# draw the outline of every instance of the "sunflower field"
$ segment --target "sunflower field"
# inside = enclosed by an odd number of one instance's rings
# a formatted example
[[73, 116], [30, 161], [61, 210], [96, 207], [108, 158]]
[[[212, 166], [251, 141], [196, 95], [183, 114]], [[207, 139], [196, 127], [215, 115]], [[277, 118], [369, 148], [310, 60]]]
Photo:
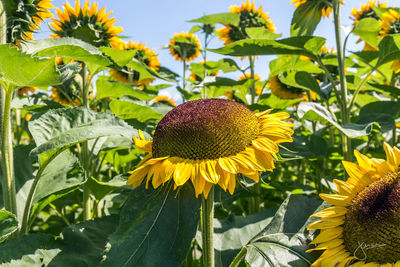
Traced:
[[[51, 0], [0, 0], [0, 171], [0, 266], [95, 266], [172, 267], [355, 266], [400, 266], [400, 151], [397, 147], [400, 140], [400, 9], [382, 1], [367, 0], [348, 14], [343, 12], [344, 0], [290, 0], [296, 10], [286, 18], [291, 21], [289, 36], [280, 35], [268, 12], [268, 5], [279, 5], [277, 1], [258, 3], [248, 0], [236, 5], [227, 6], [225, 12], [205, 15], [188, 21], [190, 31], [178, 31], [161, 48], [152, 48], [141, 40], [129, 39], [112, 14], [112, 0], [107, 8], [88, 0], [54, 6]], [[317, 25], [330, 22], [332, 41], [316, 35]], [[173, 66], [164, 65], [158, 57], [161, 50], [169, 52]], [[43, 38], [35, 38], [44, 27], [52, 33]], [[340, 19], [351, 16], [352, 24], [345, 27]], [[262, 68], [267, 75], [255, 72]], [[175, 92], [173, 97], [162, 92]]]

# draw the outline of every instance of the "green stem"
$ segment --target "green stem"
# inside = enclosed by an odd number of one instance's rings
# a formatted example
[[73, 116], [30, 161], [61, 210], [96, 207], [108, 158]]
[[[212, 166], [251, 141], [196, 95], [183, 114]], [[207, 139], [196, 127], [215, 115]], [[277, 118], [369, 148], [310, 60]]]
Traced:
[[360, 91], [363, 86], [367, 81], [371, 74], [374, 72], [375, 68], [372, 68], [368, 73], [358, 85], [354, 92], [350, 102], [348, 106], [348, 110], [351, 111], [352, 108], [355, 103], [355, 102]]
[[183, 71], [182, 84], [183, 88], [181, 89], [185, 90], [186, 88], [186, 74], [187, 66], [185, 60], [185, 56], [183, 59]]
[[243, 247], [237, 255], [229, 266], [230, 267], [235, 267], [239, 265], [239, 264], [245, 256], [247, 252], [247, 248], [245, 247]]
[[214, 185], [210, 190], [207, 200], [203, 196], [202, 203], [202, 209], [201, 216], [202, 224], [203, 256], [203, 267], [214, 267], [214, 255], [213, 234], [213, 230], [214, 208]]
[[13, 149], [12, 141], [11, 120], [11, 103], [13, 94], [13, 90], [8, 89], [8, 90], [2, 89], [5, 90], [5, 99], [3, 116], [1, 137], [2, 141], [1, 147], [2, 157], [3, 185], [2, 187], [3, 191], [3, 195], [4, 205], [5, 209], [17, 215], [16, 196], [16, 192], [14, 174]]
[[[341, 36], [340, 10], [340, 0], [334, 0], [334, 17], [335, 31], [337, 51], [338, 65], [339, 75], [340, 79], [341, 97], [342, 103], [341, 107], [342, 119], [342, 124], [344, 125], [350, 122], [349, 112], [347, 104], [347, 98], [348, 94], [347, 89], [347, 83], [345, 73], [345, 61], [342, 43]], [[343, 134], [342, 133], [343, 141], [343, 152], [344, 160], [349, 161], [351, 160], [351, 142], [350, 138]]]
[[255, 80], [254, 63], [255, 57], [253, 56], [249, 56], [250, 68], [251, 79], [253, 80], [252, 84], [250, 88], [251, 98], [251, 104], [255, 104], [256, 93], [255, 88]]
[[204, 47], [205, 45], [203, 55], [204, 60], [204, 64], [203, 81], [203, 99], [207, 98], [207, 88], [204, 82], [205, 79], [207, 75], [207, 71], [206, 67], [207, 63], [207, 45], [208, 33], [205, 34]]

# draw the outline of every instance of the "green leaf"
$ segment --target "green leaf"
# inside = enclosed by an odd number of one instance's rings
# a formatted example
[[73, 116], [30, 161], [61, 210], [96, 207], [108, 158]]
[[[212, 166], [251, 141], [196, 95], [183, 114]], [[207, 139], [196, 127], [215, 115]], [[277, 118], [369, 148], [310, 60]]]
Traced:
[[4, 241], [13, 233], [18, 229], [18, 223], [17, 219], [15, 215], [5, 210], [0, 210], [0, 243]]
[[258, 39], [247, 39], [238, 41], [221, 48], [217, 49], [208, 49], [209, 51], [224, 55], [239, 56], [273, 55], [284, 54], [291, 54], [304, 55], [313, 58], [320, 54], [321, 48], [325, 44], [325, 39], [321, 37], [294, 37], [283, 39], [278, 40]]
[[50, 110], [44, 113], [35, 114], [30, 121], [28, 126], [37, 146], [31, 153], [37, 155], [44, 153], [48, 156], [60, 149], [64, 149], [78, 143], [104, 136], [120, 135], [130, 139], [134, 136], [138, 136], [137, 131], [123, 121], [111, 114], [97, 112], [84, 108], [70, 108], [64, 109]]
[[99, 76], [96, 82], [97, 96], [96, 94], [97, 99], [101, 99], [110, 97], [111, 98], [118, 98], [124, 95], [128, 95], [140, 100], [149, 101], [155, 97], [149, 95], [142, 91], [133, 88], [129, 84], [113, 81], [108, 80], [108, 77], [104, 76]]
[[122, 50], [116, 49], [109, 47], [101, 47], [98, 49], [102, 52], [116, 63], [117, 65], [121, 67], [127, 65], [134, 57], [136, 55], [137, 51], [136, 49], [128, 50]]
[[400, 96], [400, 89], [394, 86], [392, 86], [384, 84], [368, 83], [368, 84], [376, 90], [381, 92], [385, 92], [393, 95], [394, 96]]
[[371, 133], [373, 123], [363, 124], [351, 124], [341, 125], [336, 121], [325, 107], [318, 103], [307, 102], [303, 102], [299, 104], [297, 112], [299, 117], [305, 119], [312, 121], [328, 122], [334, 126], [343, 133], [347, 136], [351, 138], [355, 138], [368, 135]]
[[288, 100], [278, 98], [278, 97], [272, 94], [270, 95], [262, 95], [259, 100], [258, 105], [254, 105], [254, 109], [252, 104], [251, 108], [252, 110], [259, 109], [261, 112], [270, 108], [277, 109], [284, 109], [288, 107], [291, 107], [297, 104], [303, 100], [301, 99], [286, 99]]
[[110, 104], [110, 108], [113, 113], [125, 120], [128, 119], [135, 119], [141, 122], [145, 122], [149, 120], [159, 120], [163, 117], [162, 114], [158, 113], [148, 106], [146, 105], [142, 105], [129, 101], [117, 100], [113, 100]]
[[272, 220], [266, 227], [247, 244], [247, 253], [245, 259], [247, 264], [251, 266], [304, 266], [309, 266], [315, 259], [315, 254], [310, 254], [305, 252], [308, 248], [307, 241], [311, 241], [312, 235], [306, 229], [308, 225], [313, 219], [309, 219], [309, 216], [320, 210], [322, 201], [312, 198], [308, 198], [301, 195], [290, 195], [282, 204]]
[[294, 57], [282, 56], [270, 62], [269, 66], [270, 68], [270, 72], [269, 77], [275, 76], [281, 73], [295, 70], [297, 71], [301, 71], [311, 73], [321, 73], [325, 72], [313, 63], [313, 62], [305, 60], [301, 60], [297, 57]]
[[279, 78], [280, 81], [290, 86], [291, 86], [305, 90], [310, 90], [315, 92], [320, 95], [321, 95], [321, 91], [319, 86], [315, 78], [311, 76], [308, 72], [300, 71], [290, 71], [282, 74]]
[[318, 5], [313, 2], [309, 1], [297, 7], [293, 15], [291, 23], [291, 36], [303, 36], [307, 35], [311, 36], [314, 32], [316, 27], [319, 23], [321, 19], [321, 10]]
[[199, 220], [199, 215], [200, 199], [195, 198], [193, 189], [189, 186], [184, 186], [177, 192], [172, 190], [167, 192], [163, 189], [159, 190], [145, 190], [143, 186], [131, 192], [131, 194], [121, 212], [120, 219], [120, 223], [116, 231], [110, 238], [110, 243], [111, 247], [110, 252], [106, 255], [105, 266], [165, 266], [176, 267], [181, 266], [189, 250], [192, 240], [195, 235]]
[[392, 61], [396, 59], [400, 59], [400, 35], [388, 35], [390, 36], [385, 36], [379, 44], [379, 59], [377, 65], [378, 66], [382, 65], [385, 63]]
[[245, 28], [245, 30], [248, 36], [253, 39], [266, 39], [273, 40], [282, 36], [282, 34], [276, 34], [272, 32], [264, 27], [248, 27], [250, 28]]
[[8, 43], [0, 46], [0, 77], [7, 83], [15, 87], [32, 86], [39, 86], [48, 87], [46, 86], [61, 84], [63, 80], [60, 72], [57, 71], [56, 66], [53, 60], [34, 57], [25, 53], [14, 47], [9, 47]]
[[393, 129], [395, 126], [395, 119], [398, 118], [400, 111], [400, 103], [393, 101], [376, 101], [363, 106], [360, 110], [358, 123], [364, 123], [377, 122], [380, 126], [382, 132], [386, 132]]
[[103, 182], [99, 181], [92, 177], [89, 178], [86, 184], [90, 189], [92, 194], [93, 194], [98, 201], [110, 193], [118, 189], [122, 186], [126, 185], [127, 175], [119, 175], [107, 182]]
[[37, 56], [52, 57], [52, 58], [59, 57], [63, 58], [64, 61], [73, 60], [81, 61], [85, 62], [88, 66], [89, 70], [93, 73], [102, 69], [104, 69], [112, 64], [101, 52], [99, 49], [85, 42], [74, 38], [68, 37], [66, 38], [54, 38], [38, 40], [27, 41], [23, 43], [22, 49], [27, 53], [37, 55]]
[[353, 33], [358, 36], [360, 36], [362, 40], [363, 40], [373, 47], [376, 48], [378, 47], [378, 41], [377, 37], [380, 30], [381, 30], [381, 26], [378, 20], [377, 20], [373, 18], [365, 18], [363, 19], [362, 19], [355, 25]]
[[326, 141], [321, 137], [313, 134], [308, 136], [293, 136], [293, 142], [281, 144], [284, 148], [280, 150], [280, 155], [284, 157], [293, 158], [314, 158], [320, 156], [326, 156], [328, 149], [328, 145]]
[[240, 15], [235, 13], [217, 13], [219, 14], [206, 15], [196, 19], [188, 21], [189, 22], [196, 23], [209, 24], [214, 25], [219, 23], [220, 24], [230, 24], [234, 26], [238, 26], [240, 19]]
[[218, 61], [219, 64], [219, 68], [225, 73], [232, 72], [240, 69], [240, 68], [234, 60], [227, 58], [225, 58]]

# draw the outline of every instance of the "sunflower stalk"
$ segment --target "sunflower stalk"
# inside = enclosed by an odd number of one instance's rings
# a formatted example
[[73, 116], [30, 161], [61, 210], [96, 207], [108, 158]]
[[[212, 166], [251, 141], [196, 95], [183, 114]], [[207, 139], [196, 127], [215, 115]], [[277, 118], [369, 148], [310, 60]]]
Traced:
[[201, 213], [202, 230], [203, 256], [203, 267], [215, 267], [214, 258], [213, 230], [214, 208], [214, 187], [211, 187], [211, 189], [207, 198], [207, 199], [203, 196], [201, 208], [202, 208]]
[[243, 247], [236, 256], [232, 262], [229, 266], [230, 267], [237, 267], [242, 260], [245, 256], [247, 252], [247, 248], [245, 247]]
[[251, 98], [251, 104], [255, 104], [256, 93], [255, 88], [255, 78], [254, 63], [255, 57], [253, 56], [249, 56], [250, 68], [251, 79], [253, 80], [250, 88]]

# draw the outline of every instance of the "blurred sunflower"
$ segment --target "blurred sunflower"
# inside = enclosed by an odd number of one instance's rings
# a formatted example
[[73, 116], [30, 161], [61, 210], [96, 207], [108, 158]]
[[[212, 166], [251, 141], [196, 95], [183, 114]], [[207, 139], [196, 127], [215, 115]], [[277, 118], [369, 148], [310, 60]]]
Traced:
[[176, 60], [181, 61], [191, 61], [197, 58], [200, 54], [201, 46], [197, 36], [191, 33], [181, 32], [183, 33], [176, 33], [170, 40], [169, 46], [169, 50], [171, 54]]
[[236, 174], [241, 173], [255, 181], [259, 182], [259, 171], [271, 171], [275, 168], [273, 159], [278, 151], [278, 144], [284, 142], [292, 142], [292, 124], [283, 121], [290, 116], [286, 113], [278, 113], [270, 114], [271, 110], [260, 113], [253, 113], [246, 106], [229, 100], [219, 99], [205, 99], [186, 102], [167, 113], [157, 126], [154, 135], [153, 141], [145, 139], [142, 133], [140, 139], [134, 138], [136, 147], [149, 153], [131, 174], [127, 184], [135, 188], [145, 181], [147, 188], [151, 180], [154, 189], [172, 180], [175, 189], [190, 180], [194, 186], [196, 197], [202, 193], [206, 199], [213, 185], [217, 184], [224, 190], [233, 194], [236, 184]]
[[[329, 18], [331, 13], [333, 12], [333, 0], [291, 0], [291, 3], [294, 4], [295, 8], [297, 8], [302, 5], [304, 4], [308, 4], [314, 8], [321, 10], [321, 16]], [[343, 0], [341, 0], [341, 4], [344, 4]]]
[[230, 7], [230, 12], [235, 13], [240, 15], [240, 18], [238, 26], [235, 26], [230, 24], [226, 24], [225, 27], [216, 31], [219, 35], [219, 39], [224, 41], [225, 46], [236, 41], [237, 41], [249, 38], [246, 32], [246, 28], [253, 27], [264, 27], [270, 31], [275, 33], [275, 27], [273, 23], [268, 16], [268, 14], [264, 12], [262, 6], [257, 9], [256, 10], [254, 0], [251, 4], [249, 0], [248, 0], [244, 3], [241, 3], [241, 6], [237, 6], [235, 5]]
[[[306, 101], [310, 101], [307, 93], [305, 90], [296, 87], [290, 86], [280, 81], [279, 77], [278, 75], [270, 78], [267, 84], [271, 91], [271, 93], [281, 99], [291, 99], [302, 98]], [[312, 100], [316, 100], [316, 96], [314, 92], [310, 90], [310, 95]]]
[[112, 11], [107, 13], [106, 14], [105, 7], [98, 11], [98, 4], [93, 2], [87, 1], [85, 0], [85, 4], [81, 7], [79, 0], [76, 0], [74, 9], [67, 1], [63, 6], [63, 11], [57, 7], [56, 11], [59, 19], [52, 19], [54, 23], [50, 23], [51, 29], [54, 33], [50, 36], [51, 38], [72, 37], [82, 40], [97, 47], [106, 46], [118, 47], [122, 41], [116, 36], [123, 31], [122, 27], [115, 27], [114, 24], [116, 20], [115, 18], [108, 18]]
[[354, 7], [351, 13], [353, 16], [353, 25], [355, 25], [361, 20], [365, 18], [373, 18], [377, 20], [380, 20], [379, 16], [376, 13], [373, 9], [374, 7], [385, 8], [386, 8], [388, 2], [380, 3], [380, 1], [373, 0], [369, 0], [366, 5], [361, 4], [361, 10], [358, 10]]
[[[116, 49], [123, 50], [136, 50], [136, 54], [135, 54], [134, 58], [143, 63], [151, 69], [156, 72], [157, 72], [160, 66], [160, 63], [157, 56], [154, 51], [149, 49], [146, 45], [147, 44], [135, 42], [130, 41], [129, 43], [123, 43]], [[129, 75], [132, 71], [132, 83], [142, 86], [147, 86], [155, 80], [152, 78], [140, 79], [140, 73], [136, 71], [132, 70], [128, 70], [128, 67], [124, 67], [120, 70], [110, 69], [110, 76], [117, 80], [122, 82], [129, 83]]]
[[154, 103], [152, 104], [157, 103], [164, 103], [169, 105], [175, 107], [177, 106], [175, 102], [172, 98], [170, 98], [167, 96], [157, 96], [152, 102]]
[[[381, 31], [379, 32], [381, 36], [386, 36], [392, 34], [396, 34], [400, 33], [400, 14], [394, 10], [389, 8], [388, 12], [383, 13], [381, 23]], [[391, 67], [395, 73], [399, 73], [400, 71], [400, 60], [394, 60], [391, 66]]]
[[21, 87], [23, 88], [19, 88], [18, 91], [17, 90], [19, 96], [29, 95], [29, 93], [33, 94], [37, 89], [37, 87]]
[[7, 20], [7, 42], [16, 42], [21, 39], [28, 40], [33, 40], [32, 34], [40, 28], [39, 27], [42, 21], [53, 16], [51, 12], [47, 9], [55, 8], [51, 3], [52, 0], [21, 0], [19, 1], [7, 1], [5, 5]]
[[[241, 81], [251, 79], [251, 75], [250, 73], [246, 73], [244, 74], [240, 77], [239, 77], [238, 81]], [[255, 87], [256, 94], [259, 96], [260, 95], [261, 95], [263, 88], [260, 86], [256, 84]], [[254, 74], [254, 79], [257, 83], [257, 81], [261, 81], [261, 77], [257, 74]]]
[[311, 266], [400, 266], [400, 174], [398, 170], [400, 162], [400, 150], [385, 143], [386, 160], [371, 158], [354, 151], [358, 164], [344, 161], [343, 164], [349, 176], [348, 181], [334, 180], [338, 190], [338, 194], [320, 194], [320, 197], [332, 206], [313, 215], [321, 219], [308, 225], [308, 229], [319, 229], [321, 233], [310, 243], [319, 245], [311, 250], [325, 250], [318, 260]]
[[[215, 77], [219, 75], [219, 71], [213, 71], [209, 70], [205, 65], [204, 67], [205, 61], [201, 61], [199, 64], [203, 66], [203, 68], [206, 68], [206, 74], [207, 76], [211, 76]], [[197, 74], [192, 72], [190, 75], [189, 80], [195, 83], [195, 82], [199, 82], [203, 81], [203, 78], [198, 75]], [[194, 64], [196, 63], [191, 63]]]

